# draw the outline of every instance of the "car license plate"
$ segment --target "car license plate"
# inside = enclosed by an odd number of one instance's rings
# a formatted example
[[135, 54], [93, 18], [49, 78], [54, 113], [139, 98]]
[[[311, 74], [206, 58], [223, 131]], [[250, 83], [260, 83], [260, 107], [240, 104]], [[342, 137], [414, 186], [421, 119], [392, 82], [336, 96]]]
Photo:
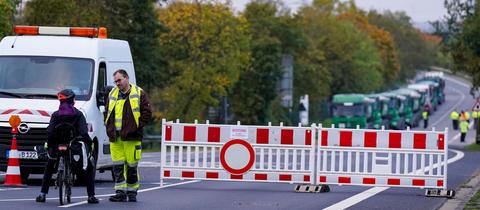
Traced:
[[[38, 156], [37, 152], [33, 151], [18, 151], [19, 159], [38, 159]], [[9, 158], [9, 154], [10, 150], [7, 150], [6, 153], [6, 158]]]

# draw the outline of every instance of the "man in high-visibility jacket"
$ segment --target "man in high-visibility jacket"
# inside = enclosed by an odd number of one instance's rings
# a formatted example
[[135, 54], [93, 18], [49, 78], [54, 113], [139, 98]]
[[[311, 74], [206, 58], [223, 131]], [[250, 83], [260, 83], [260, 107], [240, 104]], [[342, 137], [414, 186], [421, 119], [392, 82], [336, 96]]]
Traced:
[[474, 125], [476, 129], [478, 125], [478, 121], [480, 117], [480, 112], [476, 111], [472, 111], [472, 116], [474, 120]]
[[464, 112], [465, 120], [468, 122], [470, 122], [470, 113], [467, 111]]
[[429, 113], [427, 109], [425, 109], [422, 113], [422, 117], [424, 121], [424, 128], [426, 129], [428, 127]]
[[152, 119], [152, 113], [149, 100], [147, 94], [138, 86], [129, 83], [129, 76], [125, 70], [119, 69], [113, 74], [116, 87], [109, 94], [105, 122], [110, 142], [110, 148], [113, 165], [112, 169], [114, 177], [116, 194], [108, 199], [113, 202], [124, 202], [128, 200], [130, 202], [136, 202], [136, 197], [139, 186], [140, 177], [138, 171], [138, 163], [141, 158], [141, 143], [143, 136], [143, 127]]
[[469, 123], [467, 122], [469, 121], [464, 120], [460, 120], [460, 129], [461, 135], [460, 140], [461, 142], [465, 142], [465, 138], [467, 134], [468, 130]]
[[450, 117], [452, 121], [452, 126], [454, 130], [458, 130], [459, 121], [459, 117], [460, 117], [458, 112], [455, 110], [451, 113]]

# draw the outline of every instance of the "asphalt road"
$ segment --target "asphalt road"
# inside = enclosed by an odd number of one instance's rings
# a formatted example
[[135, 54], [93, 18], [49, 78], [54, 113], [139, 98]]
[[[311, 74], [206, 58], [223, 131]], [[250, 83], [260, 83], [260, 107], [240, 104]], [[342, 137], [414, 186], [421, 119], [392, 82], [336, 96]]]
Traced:
[[[74, 187], [72, 203], [59, 208], [94, 209], [244, 209], [248, 210], [257, 209], [340, 209], [344, 208], [357, 209], [437, 209], [445, 202], [446, 198], [433, 198], [424, 196], [425, 191], [420, 189], [398, 188], [343, 186], [331, 186], [331, 192], [325, 193], [294, 193], [294, 185], [286, 184], [207, 181], [167, 180], [163, 187], [159, 187], [159, 169], [160, 153], [145, 153], [140, 168], [142, 184], [137, 203], [110, 203], [107, 198], [114, 192], [110, 173], [97, 173], [96, 194], [101, 200], [99, 205], [86, 205], [86, 188], [80, 186]], [[40, 190], [41, 175], [32, 175], [25, 188], [10, 188], [0, 187], [0, 209], [22, 210], [33, 209], [49, 209], [59, 207], [58, 192], [52, 185], [45, 204], [36, 203], [34, 199]], [[465, 143], [461, 144], [458, 137], [458, 131], [449, 130], [450, 149], [449, 156], [452, 162], [448, 167], [448, 189], [457, 189], [471, 177], [480, 167], [478, 163], [480, 152], [468, 152], [462, 151]], [[469, 88], [466, 83], [456, 79], [448, 78], [445, 91], [447, 95], [447, 101], [431, 116], [430, 125], [441, 131], [446, 127], [451, 127], [449, 115], [453, 108], [468, 110], [473, 106], [474, 101], [468, 93]], [[474, 131], [470, 131], [466, 141], [474, 143]], [[0, 183], [4, 182], [4, 174], [0, 171]]]

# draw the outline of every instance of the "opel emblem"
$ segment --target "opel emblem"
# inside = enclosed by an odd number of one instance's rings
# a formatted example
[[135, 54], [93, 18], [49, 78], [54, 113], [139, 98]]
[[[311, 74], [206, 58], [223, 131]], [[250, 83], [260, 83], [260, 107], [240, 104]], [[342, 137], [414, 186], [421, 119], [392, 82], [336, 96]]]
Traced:
[[18, 130], [21, 134], [25, 134], [30, 130], [29, 126], [25, 123], [22, 123], [18, 126]]

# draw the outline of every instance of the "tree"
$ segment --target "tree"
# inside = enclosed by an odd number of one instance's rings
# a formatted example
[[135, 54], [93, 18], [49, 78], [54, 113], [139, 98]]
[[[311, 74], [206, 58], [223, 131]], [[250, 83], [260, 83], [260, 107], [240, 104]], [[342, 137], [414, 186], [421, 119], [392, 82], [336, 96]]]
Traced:
[[277, 84], [280, 81], [282, 74], [281, 64], [283, 56], [282, 43], [278, 35], [280, 31], [288, 29], [280, 27], [279, 19], [276, 15], [278, 11], [276, 3], [262, 1], [251, 2], [247, 5], [243, 15], [250, 25], [249, 33], [252, 34], [251, 47], [252, 64], [248, 69], [241, 74], [240, 79], [237, 83], [231, 94], [233, 110], [237, 119], [247, 124], [265, 124], [269, 121], [275, 120], [270, 117], [272, 104], [278, 94], [276, 90]]
[[365, 13], [360, 10], [356, 8], [355, 4], [352, 3], [349, 10], [339, 16], [339, 20], [345, 20], [353, 22], [358, 28], [371, 38], [380, 54], [382, 61], [382, 67], [381, 71], [385, 85], [391, 85], [397, 78], [400, 70], [400, 66], [398, 58], [397, 51], [393, 38], [389, 32], [369, 23]]
[[31, 0], [26, 3], [24, 14], [24, 20], [27, 24], [32, 25], [61, 26], [73, 26], [84, 27], [99, 26], [101, 20], [99, 6], [100, 1], [72, 0]]
[[226, 96], [229, 91], [238, 80], [240, 75], [249, 66], [250, 58], [249, 47], [250, 39], [247, 31], [248, 27], [246, 20], [241, 17], [235, 17], [231, 9], [224, 4], [216, 3], [200, 3], [174, 2], [164, 8], [159, 9], [159, 20], [168, 28], [168, 32], [160, 35], [160, 45], [163, 50], [162, 56], [167, 63], [167, 69], [169, 77], [162, 81], [165, 85], [159, 91], [158, 97], [162, 102], [162, 109], [166, 118], [180, 118], [185, 120], [206, 119], [207, 106], [217, 107], [219, 103], [219, 98]]
[[480, 39], [478, 35], [480, 31], [480, 5], [474, 1], [447, 0], [445, 4], [448, 10], [447, 22], [450, 30], [453, 34], [453, 37], [448, 44], [449, 48], [451, 51], [454, 63], [453, 70], [464, 72], [471, 76], [472, 76], [472, 87], [477, 89], [480, 85]]
[[10, 34], [13, 27], [12, 25], [13, 23], [13, 17], [15, 10], [15, 2], [12, 0], [0, 0], [0, 40], [5, 36]]
[[160, 52], [158, 38], [159, 34], [162, 32], [163, 26], [159, 23], [154, 5], [158, 2], [154, 0], [144, 0], [140, 1], [130, 0], [100, 0], [96, 1], [82, 0], [32, 0], [27, 2], [25, 12], [25, 23], [32, 25], [65, 26], [86, 27], [94, 27], [103, 26], [107, 27], [109, 38], [120, 39], [128, 41], [130, 45], [136, 71], [137, 81], [144, 89], [149, 90], [156, 86], [161, 79], [163, 61], [159, 58]]
[[135, 66], [137, 79], [138, 82], [144, 89], [152, 91], [154, 87], [162, 87], [161, 81], [167, 77], [165, 71], [165, 62], [161, 56], [161, 50], [158, 38], [166, 29], [162, 23], [158, 21], [158, 15], [155, 7], [157, 0], [105, 0], [101, 6], [102, 22], [109, 30], [109, 36], [114, 38], [128, 41], [130, 45]]
[[436, 53], [435, 49], [429, 47], [427, 42], [422, 37], [418, 30], [413, 27], [410, 20], [410, 17], [403, 12], [393, 12], [387, 11], [381, 14], [375, 11], [370, 11], [367, 16], [370, 24], [373, 24], [382, 29], [389, 32], [393, 37], [395, 43], [395, 47], [398, 51], [399, 60], [401, 69], [399, 73], [399, 80], [396, 81], [404, 82], [415, 76], [417, 69], [426, 68], [434, 64]]
[[333, 0], [318, 0], [313, 2], [313, 5], [301, 8], [297, 16], [299, 23], [308, 36], [316, 56], [322, 56], [315, 59], [323, 59], [322, 65], [328, 70], [331, 77], [331, 82], [330, 86], [331, 94], [342, 93], [360, 93], [371, 92], [380, 89], [383, 85], [383, 81], [381, 73], [381, 61], [380, 56], [371, 39], [352, 24], [351, 22], [339, 20], [334, 14], [342, 11], [335, 8], [345, 9], [345, 8], [339, 1]]

